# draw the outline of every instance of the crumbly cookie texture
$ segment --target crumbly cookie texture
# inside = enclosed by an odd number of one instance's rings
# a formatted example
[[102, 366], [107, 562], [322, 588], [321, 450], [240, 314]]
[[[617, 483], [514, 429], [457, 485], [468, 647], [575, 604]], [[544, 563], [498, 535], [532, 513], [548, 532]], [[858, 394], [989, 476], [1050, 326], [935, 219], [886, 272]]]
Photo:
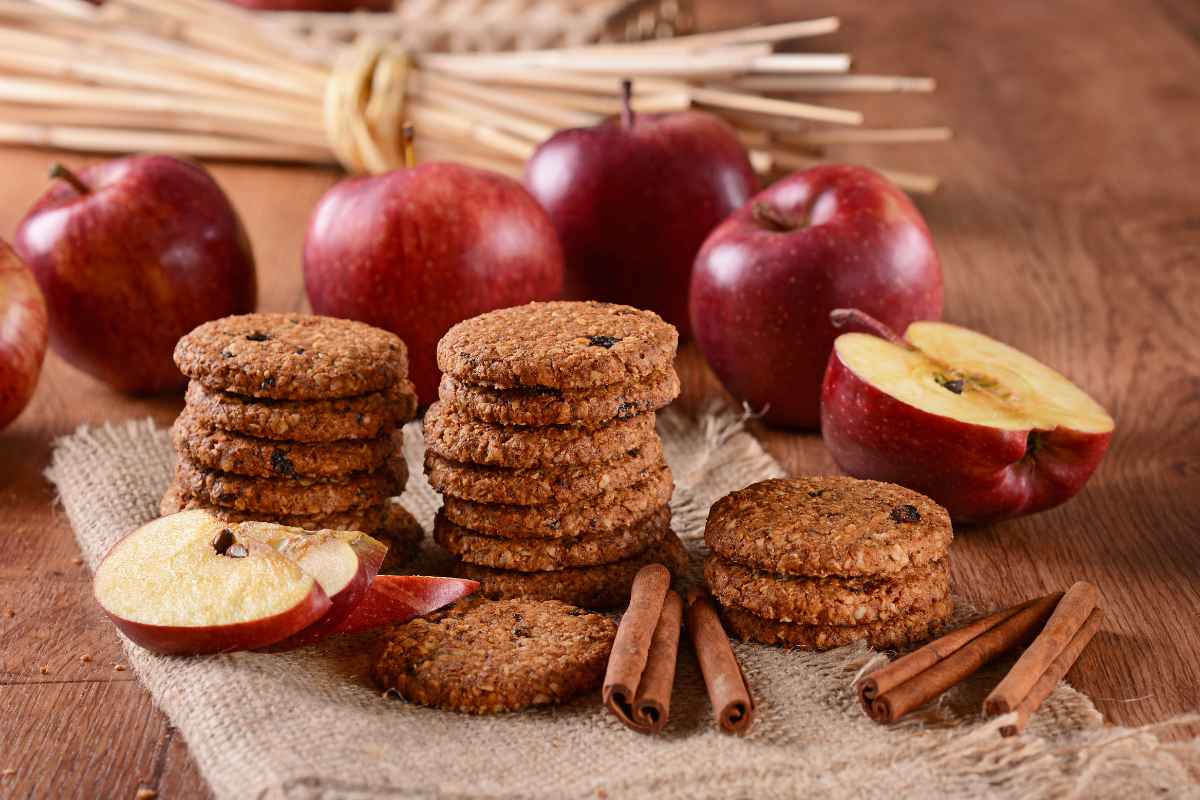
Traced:
[[440, 512], [435, 522], [433, 535], [436, 542], [464, 562], [523, 572], [552, 571], [566, 568], [607, 564], [631, 557], [649, 548], [669, 531], [671, 516], [669, 507], [663, 506], [631, 526], [571, 538], [551, 539], [524, 538], [517, 539], [488, 536], [454, 524]]
[[326, 515], [378, 505], [385, 499], [402, 491], [407, 479], [407, 468], [401, 455], [395, 454], [387, 465], [374, 472], [359, 474], [337, 481], [313, 478], [267, 479], [234, 475], [207, 470], [182, 456], [176, 463], [176, 481], [182, 494], [205, 503], [245, 512], [250, 511], [265, 514], [297, 516], [308, 515]]
[[387, 506], [382, 503], [372, 506], [329, 514], [307, 515], [276, 514], [251, 510], [243, 511], [220, 507], [190, 495], [173, 482], [166, 491], [160, 501], [160, 514], [164, 516], [184, 510], [203, 509], [225, 522], [265, 521], [310, 530], [328, 529], [360, 531], [374, 536], [380, 534], [387, 520]]
[[519, 468], [573, 466], [611, 460], [630, 450], [644, 446], [655, 437], [655, 414], [649, 413], [612, 421], [600, 427], [566, 426], [529, 427], [496, 425], [471, 418], [437, 402], [430, 406], [424, 418], [423, 428], [427, 449], [451, 461]]
[[260, 438], [300, 442], [326, 442], [350, 439], [370, 439], [389, 433], [395, 427], [413, 418], [417, 408], [416, 388], [406, 379], [383, 390], [349, 397], [318, 400], [272, 400], [210, 390], [198, 381], [189, 382], [186, 397], [187, 406], [204, 425]]
[[432, 486], [442, 494], [476, 502], [512, 505], [538, 505], [586, 500], [607, 490], [624, 488], [648, 479], [665, 464], [661, 443], [655, 436], [645, 445], [627, 452], [610, 461], [573, 467], [516, 469], [451, 461], [430, 451], [425, 454], [425, 470]]
[[945, 560], [906, 569], [887, 578], [873, 577], [846, 578], [836, 577], [810, 578], [787, 578], [745, 567], [711, 554], [705, 562], [705, 580], [714, 598], [723, 605], [737, 607], [769, 620], [814, 625], [859, 625], [892, 620], [916, 608], [924, 608], [949, 595], [949, 569]]
[[649, 564], [662, 563], [677, 577], [686, 571], [688, 560], [683, 544], [673, 532], [666, 532], [661, 540], [636, 556], [606, 565], [579, 567], [543, 572], [520, 572], [458, 562], [454, 566], [455, 575], [478, 581], [480, 595], [494, 599], [524, 598], [557, 600], [588, 608], [605, 610], [625, 607], [629, 601], [633, 580], [640, 569]]
[[615, 418], [625, 418], [660, 409], [679, 396], [680, 382], [673, 368], [637, 381], [587, 389], [560, 389], [549, 387], [536, 387], [509, 389], [482, 384], [465, 383], [448, 374], [443, 375], [439, 388], [439, 397], [443, 403], [477, 419], [498, 424], [537, 426], [580, 423], [593, 426]]
[[378, 469], [401, 445], [391, 434], [371, 439], [358, 439], [319, 443], [288, 442], [258, 438], [229, 432], [207, 425], [188, 406], [178, 417], [172, 428], [172, 436], [176, 450], [204, 468], [245, 476], [269, 478], [335, 478]]
[[887, 575], [945, 558], [953, 535], [947, 511], [925, 496], [897, 485], [838, 476], [766, 480], [720, 498], [710, 510], [704, 535], [710, 550], [731, 561], [777, 574], [809, 577]]
[[526, 506], [477, 503], [447, 496], [443, 498], [443, 514], [449, 521], [474, 531], [504, 538], [570, 538], [598, 532], [611, 531], [635, 524], [669, 502], [674, 486], [670, 469], [663, 464], [648, 480], [620, 489], [607, 490], [585, 501]]
[[768, 620], [736, 607], [722, 606], [720, 612], [730, 633], [739, 639], [771, 645], [780, 645], [812, 650], [829, 650], [865, 639], [873, 649], [899, 649], [931, 639], [946, 622], [953, 610], [953, 601], [947, 596], [922, 609], [913, 609], [904, 615], [887, 621], [856, 625], [809, 625]]
[[173, 355], [182, 373], [214, 390], [266, 398], [297, 400], [322, 400], [382, 390], [407, 378], [407, 355], [404, 343], [395, 335], [357, 321], [293, 313], [258, 313], [227, 317], [202, 324], [179, 340]]
[[509, 600], [497, 602], [470, 598], [450, 609], [397, 626], [386, 638], [371, 673], [377, 685], [413, 703], [466, 713], [489, 714], [563, 702], [579, 694], [600, 687], [617, 628], [609, 618], [556, 601]]
[[592, 302], [559, 301], [536, 303], [489, 312], [453, 326], [439, 342], [437, 352], [439, 369], [460, 381], [504, 387], [544, 387], [579, 389], [633, 382], [667, 370], [672, 364], [678, 342], [678, 331], [652, 312], [621, 305]]

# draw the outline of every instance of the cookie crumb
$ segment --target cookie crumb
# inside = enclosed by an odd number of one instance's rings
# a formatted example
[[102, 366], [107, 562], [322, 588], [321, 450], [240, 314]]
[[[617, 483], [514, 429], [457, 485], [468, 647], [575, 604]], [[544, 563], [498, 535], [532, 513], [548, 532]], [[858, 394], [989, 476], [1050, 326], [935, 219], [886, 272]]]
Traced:
[[151, 788], [143, 786], [140, 786], [135, 794], [135, 800], [155, 800], [158, 796], [157, 791]]
[[115, 664], [114, 667], [114, 671], [118, 672], [122, 672], [125, 671], [126, 667], [124, 665], [120, 664]]
[[93, 659], [90, 654], [84, 654], [79, 657], [80, 663], [91, 663]]
[[4, 613], [5, 617], [10, 619], [15, 617], [16, 613], [13, 608], [7, 608]]
[[75, 566], [80, 566], [84, 563], [82, 558], [78, 557], [72, 558], [72, 564], [77, 565]]
[[10, 777], [16, 775], [17, 770], [13, 768], [4, 768], [0, 773], [0, 777]]
[[49, 670], [48, 666], [44, 665], [40, 667], [40, 674], [45, 675], [49, 674]]

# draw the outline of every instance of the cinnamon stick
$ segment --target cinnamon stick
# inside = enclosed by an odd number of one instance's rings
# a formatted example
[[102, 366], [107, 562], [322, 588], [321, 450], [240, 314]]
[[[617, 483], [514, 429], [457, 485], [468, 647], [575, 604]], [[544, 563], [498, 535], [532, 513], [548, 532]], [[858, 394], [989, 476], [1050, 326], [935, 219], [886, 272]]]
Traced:
[[1085, 624], [1098, 603], [1099, 596], [1096, 587], [1088, 582], [1080, 581], [1071, 586], [1058, 604], [1042, 631], [1020, 657], [1006, 676], [985, 699], [984, 706], [985, 713], [990, 716], [1005, 714], [1017, 708]]
[[1098, 607], [1092, 610], [1083, 626], [1078, 630], [1072, 639], [1016, 708], [1017, 718], [1013, 723], [1002, 726], [1000, 730], [1002, 736], [1008, 737], [1016, 735], [1023, 731], [1031, 716], [1071, 669], [1084, 649], [1098, 631], [1103, 615], [1102, 609]]
[[940, 638], [860, 680], [858, 686], [860, 699], [867, 714], [877, 722], [890, 723], [961, 682], [998, 656], [1028, 641], [1052, 612], [1062, 595], [1053, 594], [991, 615]]
[[705, 592], [694, 589], [689, 591], [686, 615], [686, 625], [700, 665], [717, 722], [725, 732], [740, 734], [747, 732], [752, 724], [754, 715], [754, 702], [747, 682], [710, 598]]
[[610, 655], [602, 693], [604, 703], [624, 724], [640, 732], [649, 732], [646, 726], [636, 718], [633, 708], [638, 688], [647, 666], [655, 633], [658, 627], [671, 580], [671, 574], [663, 564], [651, 564], [642, 568], [634, 578], [629, 606], [621, 620]]
[[659, 733], [668, 723], [671, 696], [674, 682], [679, 641], [682, 622], [682, 598], [675, 591], [669, 590], [664, 601], [660, 617], [653, 636], [645, 669], [638, 684], [633, 707], [633, 719], [643, 727], [647, 733]]

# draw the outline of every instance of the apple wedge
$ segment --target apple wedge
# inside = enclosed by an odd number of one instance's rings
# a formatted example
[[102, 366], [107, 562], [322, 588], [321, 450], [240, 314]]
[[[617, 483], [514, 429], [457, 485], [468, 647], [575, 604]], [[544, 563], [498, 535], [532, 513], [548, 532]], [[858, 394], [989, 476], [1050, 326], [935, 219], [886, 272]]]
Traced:
[[[101, 607], [122, 632], [141, 647], [163, 654], [203, 654], [265, 647], [303, 630], [325, 615], [333, 605], [317, 579], [303, 569], [299, 563], [254, 537], [238, 537], [239, 525], [228, 525], [198, 509], [160, 518], [128, 534], [111, 549], [95, 572], [94, 594]], [[357, 568], [359, 558], [350, 550]]]
[[912, 322], [902, 338], [861, 312], [838, 310], [831, 316], [836, 324], [857, 329], [836, 338], [823, 383], [821, 416], [824, 441], [840, 468], [852, 476], [897, 483], [922, 492], [947, 508], [956, 523], [983, 523], [1041, 511], [1065, 502], [1081, 489], [1101, 461], [1113, 433], [1114, 421], [1094, 400], [1059, 373], [1018, 350], [976, 332], [943, 322]]
[[442, 577], [381, 575], [371, 584], [362, 600], [336, 628], [334, 632], [341, 633], [359, 632], [385, 625], [400, 623], [429, 613], [459, 600], [475, 592], [480, 585], [474, 580]]

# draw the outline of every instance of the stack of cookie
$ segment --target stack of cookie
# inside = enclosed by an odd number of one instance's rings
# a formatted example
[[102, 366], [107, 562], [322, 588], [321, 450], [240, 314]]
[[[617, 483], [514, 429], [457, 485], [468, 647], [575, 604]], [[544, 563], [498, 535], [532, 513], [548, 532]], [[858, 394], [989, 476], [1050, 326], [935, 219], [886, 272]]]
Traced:
[[456, 557], [458, 574], [480, 581], [483, 595], [493, 598], [551, 599], [591, 608], [612, 608], [626, 603], [634, 575], [647, 563], [660, 562], [676, 572], [687, 563], [681, 543], [672, 531], [669, 505], [673, 484], [655, 428], [655, 412], [677, 396], [680, 384], [673, 367], [678, 332], [655, 314], [624, 306], [587, 302], [536, 303], [492, 312], [455, 325], [439, 343], [440, 399], [425, 416], [426, 468], [431, 484], [443, 494], [444, 504], [435, 522], [434, 539]]
[[205, 323], [180, 340], [175, 351], [175, 362], [190, 379], [185, 408], [172, 429], [177, 456], [176, 479], [163, 499], [163, 514], [186, 508], [207, 508], [222, 519], [271, 521], [313, 530], [326, 528], [362, 531], [392, 541], [387, 567], [396, 566], [415, 551], [422, 535], [418, 523], [391, 497], [403, 491], [408, 476], [398, 426], [414, 416], [417, 396], [407, 377], [407, 356], [403, 341], [389, 333], [354, 321], [296, 314], [248, 314]]
[[900, 648], [928, 638], [950, 615], [948, 556], [952, 533], [948, 512], [925, 496], [893, 484], [842, 477], [818, 477], [763, 481], [722, 498], [711, 508], [704, 536], [712, 553], [705, 562], [705, 579], [731, 632], [744, 640], [822, 650], [865, 639], [875, 649]]

